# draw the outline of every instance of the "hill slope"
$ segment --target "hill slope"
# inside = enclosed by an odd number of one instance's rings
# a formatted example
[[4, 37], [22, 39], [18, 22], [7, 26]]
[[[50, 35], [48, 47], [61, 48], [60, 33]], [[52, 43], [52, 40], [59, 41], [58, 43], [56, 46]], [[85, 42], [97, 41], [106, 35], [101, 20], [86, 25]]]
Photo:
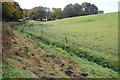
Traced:
[[[36, 29], [43, 30], [41, 29], [43, 29], [47, 36], [49, 36], [56, 39], [57, 40], [63, 40], [64, 37], [68, 37], [70, 43], [74, 43], [78, 44], [83, 47], [100, 52], [116, 55], [118, 50], [117, 48], [118, 40], [118, 13], [110, 13], [108, 14], [104, 14], [88, 16], [80, 17], [71, 18], [60, 20], [53, 21], [44, 23], [42, 24], [48, 25], [48, 27], [47, 27], [40, 29], [36, 27]], [[49, 26], [50, 24], [51, 26], [50, 28]], [[39, 30], [35, 30], [37, 31]]]
[[[48, 77], [61, 77], [59, 78], [66, 77], [77, 77], [82, 78], [86, 77], [91, 78], [117, 78], [118, 76], [117, 63], [118, 63], [117, 54], [118, 56], [117, 45], [118, 40], [117, 33], [118, 33], [117, 16], [118, 13], [109, 13], [109, 14], [85, 16], [81, 17], [65, 18], [67, 19], [58, 20], [47, 22], [31, 21], [26, 24], [17, 25], [16, 27], [13, 27], [14, 32], [12, 33], [16, 36], [9, 39], [11, 39], [11, 44], [13, 45], [11, 50], [8, 54], [10, 55], [5, 56], [5, 63], [3, 69], [4, 73], [3, 77], [43, 77], [41, 78]], [[16, 68], [14, 70], [13, 72], [13, 68], [9, 68], [12, 66]], [[28, 73], [28, 75], [24, 76], [23, 75]], [[11, 74], [8, 76], [6, 75]], [[12, 64], [14, 65], [9, 65]]]
[[[42, 36], [47, 39], [43, 39], [43, 41], [47, 40], [47, 42], [54, 42], [59, 43], [55, 45], [61, 47], [60, 43], [61, 44], [64, 44], [71, 45], [73, 50], [73, 52], [74, 54], [76, 50], [81, 49], [84, 51], [79, 50], [80, 52], [84, 52], [87, 54], [84, 54], [88, 60], [89, 60], [91, 56], [94, 56], [91, 61], [96, 62], [96, 63], [105, 67], [109, 67], [115, 70], [117, 70], [118, 56], [118, 20], [117, 22], [118, 17], [118, 13], [110, 13], [106, 14], [102, 14], [87, 16], [79, 17], [67, 18], [65, 19], [48, 22], [30, 22], [31, 27], [26, 27], [25, 29], [30, 31], [26, 31], [29, 33], [31, 33], [37, 36]], [[98, 59], [98, 55], [102, 57], [99, 57], [100, 60], [97, 60], [97, 61], [94, 59]], [[76, 52], [76, 53], [79, 57], [81, 54], [80, 54]], [[91, 51], [91, 54], [90, 55], [86, 53], [90, 53]], [[74, 47], [75, 49], [73, 49]], [[51, 40], [53, 41], [50, 41]], [[71, 47], [70, 48], [71, 50]]]

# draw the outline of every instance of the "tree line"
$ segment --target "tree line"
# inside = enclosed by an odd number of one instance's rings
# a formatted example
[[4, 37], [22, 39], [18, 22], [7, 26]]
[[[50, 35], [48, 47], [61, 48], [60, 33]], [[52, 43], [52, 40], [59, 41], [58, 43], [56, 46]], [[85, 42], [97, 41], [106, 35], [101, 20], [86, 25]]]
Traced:
[[80, 5], [81, 4], [76, 3], [73, 5], [74, 4], [69, 4], [65, 6], [63, 10], [60, 8], [55, 8], [49, 9], [51, 8], [41, 6], [35, 7], [31, 9], [21, 9], [19, 4], [16, 2], [6, 2], [2, 3], [3, 20], [6, 21], [19, 21], [19, 19], [29, 19], [33, 20], [46, 21], [50, 21], [52, 20], [65, 18], [79, 16], [90, 15], [94, 14], [98, 14], [98, 7], [95, 5], [90, 3], [84, 2]]

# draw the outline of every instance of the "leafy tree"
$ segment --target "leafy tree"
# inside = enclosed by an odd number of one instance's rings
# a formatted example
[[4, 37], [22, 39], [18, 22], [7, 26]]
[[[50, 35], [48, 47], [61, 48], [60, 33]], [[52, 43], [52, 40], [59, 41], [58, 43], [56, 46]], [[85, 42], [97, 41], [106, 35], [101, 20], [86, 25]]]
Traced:
[[93, 4], [92, 5], [92, 13], [94, 14], [98, 14], [98, 7]]
[[46, 7], [45, 9], [46, 11], [46, 19], [47, 21], [51, 21], [52, 19], [52, 11], [50, 10], [51, 9]]
[[52, 14], [53, 18], [58, 19], [64, 18], [63, 17], [63, 12], [61, 8], [52, 8], [53, 13]]
[[29, 13], [29, 9], [23, 9], [23, 13], [22, 17], [24, 18], [28, 18]]
[[84, 2], [85, 3], [81, 3], [83, 4], [81, 5], [83, 9], [83, 13], [84, 15], [97, 14], [98, 13], [98, 9], [96, 5], [95, 7], [95, 5], [90, 3]]
[[3, 2], [2, 5], [2, 13], [3, 21], [17, 21], [22, 18], [22, 13], [23, 15], [22, 10], [17, 2]]
[[76, 3], [77, 4], [74, 4], [72, 8], [73, 8], [74, 16], [80, 16], [82, 13], [82, 8], [80, 4]]
[[52, 12], [48, 12], [47, 15], [47, 21], [49, 21], [53, 20], [52, 16]]
[[83, 9], [83, 14], [88, 15], [89, 13], [89, 6], [90, 4], [86, 2], [83, 2], [85, 3], [81, 3], [83, 4], [81, 5]]
[[50, 9], [50, 8], [39, 6], [40, 7], [35, 7], [32, 9], [25, 11], [27, 10], [23, 10], [25, 15], [26, 11], [27, 12], [29, 16], [30, 19], [37, 20], [41, 20], [41, 21], [45, 20], [49, 21], [57, 19], [65, 18], [66, 17], [70, 17], [79, 16], [86, 15], [97, 14], [98, 13], [98, 9], [95, 5], [90, 3], [84, 2], [85, 3], [81, 3], [83, 4], [81, 5], [77, 3], [73, 5], [71, 4], [66, 5], [63, 10], [63, 12], [61, 8], [52, 8], [52, 12]]
[[29, 17], [34, 20], [39, 20], [43, 21], [43, 19], [47, 19], [47, 14], [48, 16], [47, 12], [48, 8], [40, 6], [38, 7], [36, 7], [30, 10], [30, 12]]
[[77, 16], [86, 15], [97, 14], [98, 13], [98, 9], [96, 5], [95, 7], [95, 5], [90, 3], [85, 2], [81, 4], [81, 5], [77, 3], [73, 5], [71, 4], [66, 5], [63, 11], [64, 15], [64, 17], [72, 17]]
[[64, 17], [73, 17], [74, 15], [73, 5], [71, 4], [67, 4], [69, 5], [66, 5], [63, 11], [64, 13]]

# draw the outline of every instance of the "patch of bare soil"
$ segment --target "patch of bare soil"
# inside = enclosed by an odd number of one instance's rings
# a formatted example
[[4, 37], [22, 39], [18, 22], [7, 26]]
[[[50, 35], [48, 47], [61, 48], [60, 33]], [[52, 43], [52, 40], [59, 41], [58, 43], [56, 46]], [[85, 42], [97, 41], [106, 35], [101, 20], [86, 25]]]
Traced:
[[[15, 32], [13, 32], [15, 36], [8, 37], [9, 36], [7, 36], [9, 39], [8, 41], [13, 45], [9, 52], [10, 53], [4, 54], [4, 58], [2, 59], [8, 59], [6, 58], [13, 59], [15, 63], [13, 65], [30, 73], [35, 75], [36, 78], [50, 78], [60, 76], [65, 76], [67, 78], [82, 78], [84, 77], [80, 75], [84, 73], [77, 68], [79, 68], [78, 64], [72, 61], [68, 58], [64, 56], [60, 53], [57, 55], [63, 60], [57, 60], [54, 56], [50, 55], [48, 55], [44, 56], [42, 52], [42, 51], [37, 50], [35, 46], [35, 43], [29, 41], [29, 38], [25, 37], [23, 37], [21, 33]], [[6, 51], [3, 52], [6, 53], [7, 49]]]

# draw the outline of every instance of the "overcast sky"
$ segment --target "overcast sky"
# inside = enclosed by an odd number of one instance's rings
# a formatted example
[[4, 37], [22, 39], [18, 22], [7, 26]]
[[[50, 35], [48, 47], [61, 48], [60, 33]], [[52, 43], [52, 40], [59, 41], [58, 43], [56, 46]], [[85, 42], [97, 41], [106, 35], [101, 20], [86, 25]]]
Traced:
[[73, 4], [77, 3], [81, 4], [83, 2], [89, 2], [96, 5], [99, 9], [100, 10], [104, 10], [106, 14], [107, 13], [114, 12], [118, 11], [118, 3], [120, 0], [14, 0], [16, 1], [20, 4], [21, 8], [30, 9], [36, 6], [42, 6], [51, 8], [55, 7], [56, 8], [62, 8], [62, 9], [68, 4], [72, 3]]

